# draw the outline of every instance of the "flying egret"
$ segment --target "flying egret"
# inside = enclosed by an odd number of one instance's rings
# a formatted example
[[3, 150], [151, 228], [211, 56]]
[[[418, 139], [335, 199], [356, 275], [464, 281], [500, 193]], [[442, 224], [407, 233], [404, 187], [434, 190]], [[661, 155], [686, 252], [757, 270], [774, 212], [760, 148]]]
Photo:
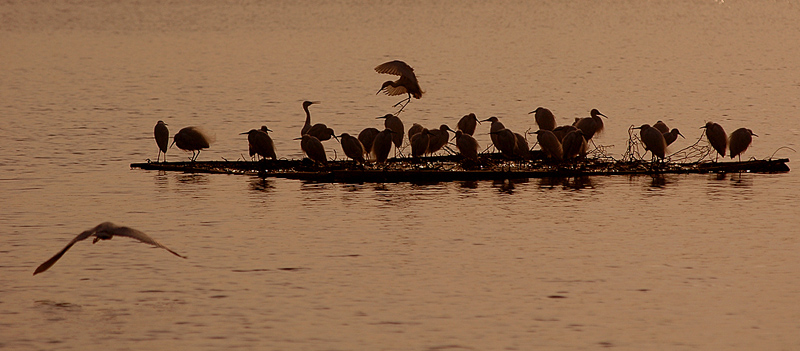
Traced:
[[413, 69], [403, 61], [396, 60], [387, 62], [375, 67], [375, 71], [379, 73], [388, 74], [399, 76], [399, 79], [395, 81], [388, 81], [384, 82], [376, 94], [384, 91], [386, 95], [393, 96], [397, 95], [408, 94], [407, 98], [392, 106], [395, 107], [404, 104], [397, 113], [399, 114], [411, 100], [412, 96], [417, 99], [420, 99], [424, 93], [421, 89], [419, 85]]
[[159, 120], [154, 128], [154, 137], [156, 142], [159, 149], [159, 152], [157, 156], [157, 163], [160, 159], [160, 155], [162, 152], [165, 156], [164, 162], [166, 162], [166, 153], [168, 148], [169, 132], [166, 122]]
[[128, 227], [122, 226], [118, 226], [110, 222], [104, 222], [91, 229], [82, 232], [73, 239], [60, 251], [51, 258], [37, 267], [33, 274], [34, 275], [44, 272], [52, 266], [76, 243], [95, 235], [93, 244], [100, 240], [109, 240], [116, 236], [120, 236], [129, 237], [148, 244], [164, 249], [177, 256], [182, 258], [186, 258], [153, 239], [141, 231]]

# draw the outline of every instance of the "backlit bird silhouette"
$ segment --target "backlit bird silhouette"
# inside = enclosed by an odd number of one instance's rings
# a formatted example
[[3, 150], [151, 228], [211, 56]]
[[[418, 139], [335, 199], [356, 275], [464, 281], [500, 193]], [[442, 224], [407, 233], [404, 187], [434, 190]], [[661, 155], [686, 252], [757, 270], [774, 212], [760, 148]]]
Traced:
[[410, 143], [412, 151], [412, 157], [417, 158], [425, 154], [429, 147], [431, 135], [430, 131], [426, 128], [423, 128], [421, 132], [414, 134], [411, 138]]
[[494, 136], [494, 145], [502, 154], [508, 158], [512, 158], [518, 155], [517, 149], [518, 143], [517, 138], [514, 132], [506, 128], [500, 130], [495, 132], [490, 132], [490, 134]]
[[577, 128], [582, 130], [584, 136], [587, 141], [592, 139], [594, 135], [602, 132], [604, 128], [604, 124], [600, 116], [607, 118], [608, 117], [601, 113], [596, 109], [592, 109], [590, 112], [590, 117], [579, 118], [572, 124]]
[[660, 120], [656, 122], [652, 127], [655, 128], [663, 134], [666, 133], [668, 133], [670, 130], [666, 124], [662, 121]]
[[479, 145], [475, 138], [470, 135], [459, 130], [455, 132], [456, 146], [463, 157], [470, 160], [474, 161], [478, 161], [478, 151]]
[[633, 129], [640, 129], [640, 137], [645, 147], [645, 150], [650, 151], [654, 160], [657, 157], [664, 160], [666, 152], [666, 142], [662, 133], [657, 129], [648, 124], [644, 124]]
[[677, 128], [673, 128], [672, 130], [668, 132], [662, 133], [665, 139], [667, 146], [671, 145], [677, 138], [679, 134], [682, 138], [685, 138], [680, 132]]
[[564, 159], [567, 160], [573, 159], [578, 157], [582, 158], [586, 156], [587, 148], [587, 142], [583, 134], [583, 130], [577, 129], [566, 134], [562, 142], [563, 156]]
[[347, 133], [342, 133], [339, 137], [339, 141], [346, 156], [361, 164], [365, 164], [365, 154], [364, 147], [360, 141], [356, 138]]
[[750, 145], [752, 141], [752, 136], [759, 136], [752, 132], [752, 130], [745, 128], [740, 128], [731, 133], [729, 140], [730, 158], [732, 159], [737, 156], [739, 157], [739, 161], [741, 161], [741, 155]]
[[423, 129], [425, 129], [423, 126], [417, 123], [413, 123], [411, 127], [408, 130], [407, 136], [410, 142], [412, 137], [416, 134], [422, 132]]
[[506, 128], [504, 126], [501, 122], [500, 123], [498, 118], [494, 116], [482, 121], [487, 121], [491, 122], [490, 129], [490, 138], [494, 146], [497, 147], [498, 142], [497, 141], [498, 134], [497, 133], [502, 130]]
[[380, 132], [377, 128], [369, 127], [364, 129], [359, 133], [357, 138], [362, 144], [365, 150], [365, 154], [369, 154], [371, 152], [374, 139]]
[[544, 130], [540, 129], [533, 133], [537, 134], [537, 141], [542, 150], [548, 157], [559, 161], [563, 159], [563, 150], [562, 145], [555, 134], [549, 130]]
[[376, 119], [385, 119], [384, 124], [386, 128], [392, 130], [392, 140], [396, 148], [400, 148], [402, 145], [404, 133], [404, 126], [402, 121], [395, 115], [391, 114], [387, 114]]
[[470, 135], [474, 135], [475, 130], [477, 126], [480, 122], [477, 117], [474, 113], [470, 113], [462, 117], [457, 124], [457, 130], [461, 130], [464, 133]]
[[553, 114], [549, 109], [543, 107], [539, 107], [535, 110], [528, 113], [530, 114], [532, 113], [536, 115], [534, 115], [535, 121], [538, 126], [540, 130], [549, 130], [551, 131], [556, 128], [556, 123], [555, 118]]
[[313, 136], [321, 141], [325, 141], [330, 139], [335, 134], [332, 128], [328, 128], [324, 123], [311, 124], [311, 118], [309, 110], [309, 106], [313, 104], [318, 104], [320, 101], [303, 101], [303, 108], [306, 114], [306, 119], [304, 125], [301, 130], [301, 136], [307, 134]]
[[320, 140], [313, 136], [306, 134], [299, 138], [301, 141], [301, 148], [308, 158], [315, 162], [324, 166], [327, 166], [327, 162], [328, 162], [325, 150]]
[[526, 138], [522, 134], [518, 133], [514, 133], [516, 139], [516, 143], [515, 150], [516, 155], [524, 159], [530, 158], [530, 147]]
[[706, 137], [713, 148], [717, 151], [718, 155], [724, 157], [726, 153], [727, 143], [727, 135], [721, 125], [709, 121], [700, 129], [706, 129]]
[[370, 153], [372, 158], [378, 163], [384, 163], [387, 161], [393, 142], [393, 134], [397, 134], [389, 128], [385, 128], [385, 129], [377, 134], [374, 139]]
[[166, 123], [160, 120], [159, 120], [154, 128], [154, 137], [156, 142], [159, 149], [159, 152], [157, 156], [157, 163], [160, 159], [160, 155], [162, 152], [165, 156], [164, 162], [166, 162], [166, 153], [168, 149], [169, 131]]
[[214, 141], [214, 137], [210, 135], [200, 127], [190, 126], [181, 129], [173, 138], [173, 142], [171, 146], [175, 145], [179, 148], [186, 151], [192, 151], [193, 155], [191, 159], [192, 162], [196, 161], [202, 149], [209, 148], [211, 143]]
[[559, 126], [554, 129], [553, 128], [553, 132], [560, 142], [563, 141], [564, 138], [568, 133], [578, 129], [574, 126], [570, 125], [562, 125], [564, 126]]
[[450, 137], [448, 132], [453, 130], [443, 123], [438, 129], [430, 129], [430, 140], [428, 148], [426, 153], [432, 154], [442, 149], [449, 141]]
[[404, 104], [396, 114], [400, 113], [410, 101], [412, 96], [417, 99], [420, 99], [424, 93], [421, 89], [419, 85], [413, 69], [403, 61], [396, 60], [381, 64], [375, 68], [375, 72], [394, 75], [401, 77], [395, 81], [388, 81], [384, 82], [376, 94], [384, 91], [387, 95], [391, 96], [407, 94], [407, 98], [392, 106], [395, 107]]
[[262, 129], [251, 129], [249, 132], [239, 133], [243, 135], [248, 134], [248, 144], [250, 155], [258, 155], [265, 159], [270, 158], [274, 160], [277, 159], [273, 141], [268, 134], [269, 130], [266, 126], [262, 126]]
[[162, 248], [179, 257], [186, 258], [153, 239], [141, 231], [128, 227], [122, 226], [118, 226], [110, 222], [103, 222], [95, 227], [83, 232], [70, 241], [65, 247], [51, 258], [37, 267], [33, 274], [34, 275], [44, 272], [52, 266], [76, 243], [95, 235], [93, 244], [100, 240], [109, 240], [116, 236], [130, 237], [139, 241]]

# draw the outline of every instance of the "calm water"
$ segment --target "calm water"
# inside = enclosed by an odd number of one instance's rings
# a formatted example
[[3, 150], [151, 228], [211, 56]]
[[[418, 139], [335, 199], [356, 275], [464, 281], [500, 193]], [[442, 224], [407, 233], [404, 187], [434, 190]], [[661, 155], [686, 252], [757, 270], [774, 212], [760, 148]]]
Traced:
[[[373, 72], [374, 65], [399, 58], [413, 65], [426, 95], [412, 102], [401, 116], [407, 124], [452, 125], [465, 113], [499, 117], [508, 128], [523, 132], [534, 124], [529, 111], [546, 105], [562, 125], [596, 107], [610, 117], [598, 142], [618, 157], [624, 150], [628, 126], [662, 120], [684, 132], [676, 148], [693, 143], [707, 119], [720, 123], [729, 131], [746, 126], [758, 134], [746, 157], [795, 157], [800, 130], [794, 123], [800, 96], [800, 3], [793, 1], [578, 1], [564, 2], [357, 1], [261, 2], [139, 2], [128, 4], [99, 1], [0, 3], [0, 119], [0, 197], [3, 201], [0, 222], [0, 349], [122, 350], [229, 349], [290, 350], [565, 350], [609, 348], [636, 350], [795, 349], [800, 342], [800, 242], [798, 234], [799, 173], [714, 176], [602, 177], [574, 180], [533, 179], [516, 183], [366, 184], [319, 184], [241, 176], [170, 173], [129, 169], [129, 164], [157, 156], [151, 129], [160, 118], [175, 132], [186, 125], [203, 125], [218, 139], [200, 160], [240, 159], [248, 150], [245, 136], [237, 134], [267, 123], [282, 158], [302, 157], [297, 137], [304, 118], [301, 101], [316, 100], [311, 119], [350, 133], [376, 125], [398, 99], [374, 93], [388, 77]], [[78, 243], [50, 270], [32, 278], [31, 272], [78, 233], [106, 220], [141, 229], [189, 259], [125, 239]], [[185, 160], [188, 155], [173, 148], [169, 160]], [[487, 124], [478, 140], [488, 145]], [[332, 140], [325, 147], [342, 151]]]

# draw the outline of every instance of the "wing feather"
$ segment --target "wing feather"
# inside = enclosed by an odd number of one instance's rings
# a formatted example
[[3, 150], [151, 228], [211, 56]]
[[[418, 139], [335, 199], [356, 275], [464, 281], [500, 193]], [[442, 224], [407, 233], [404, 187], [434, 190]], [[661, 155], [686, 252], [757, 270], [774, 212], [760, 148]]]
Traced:
[[37, 267], [33, 275], [35, 275], [44, 272], [56, 263], [73, 245], [79, 241], [84, 240], [92, 235], [96, 232], [97, 227], [84, 231], [69, 242], [65, 247], [52, 257]]
[[156, 246], [164, 249], [177, 256], [183, 258], [187, 258], [181, 255], [170, 249], [164, 245], [140, 231], [129, 227], [121, 226], [109, 231], [111, 235], [112, 234], [116, 236], [123, 236], [132, 238], [144, 243]]
[[375, 71], [379, 73], [395, 75], [399, 76], [404, 77], [415, 82], [417, 81], [413, 68], [412, 68], [403, 61], [396, 60], [394, 61], [387, 62], [375, 67]]

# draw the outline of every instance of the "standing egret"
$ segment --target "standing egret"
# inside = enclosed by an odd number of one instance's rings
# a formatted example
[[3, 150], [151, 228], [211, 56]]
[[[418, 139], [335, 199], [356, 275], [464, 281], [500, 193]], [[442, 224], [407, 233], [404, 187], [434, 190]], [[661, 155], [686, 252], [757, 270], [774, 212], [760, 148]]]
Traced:
[[514, 133], [516, 142], [515, 153], [520, 157], [524, 159], [528, 159], [530, 155], [530, 147], [526, 139], [522, 134], [518, 133]]
[[457, 124], [457, 129], [462, 131], [464, 133], [470, 135], [474, 135], [475, 130], [477, 126], [480, 122], [477, 117], [474, 113], [470, 113], [462, 117]]
[[369, 154], [371, 152], [374, 139], [381, 132], [377, 128], [369, 127], [364, 129], [359, 133], [357, 138], [362, 144], [365, 150], [365, 154]]
[[372, 144], [371, 152], [371, 156], [379, 163], [385, 163], [391, 150], [391, 148], [393, 141], [393, 134], [397, 134], [389, 128], [386, 128], [375, 136], [374, 140]]
[[396, 60], [387, 62], [375, 67], [375, 71], [379, 73], [388, 74], [399, 76], [399, 79], [395, 81], [388, 81], [384, 82], [376, 94], [384, 91], [386, 95], [393, 96], [397, 95], [408, 94], [407, 98], [397, 103], [393, 107], [403, 104], [401, 108], [397, 113], [399, 114], [406, 106], [410, 101], [412, 96], [417, 99], [420, 99], [424, 93], [421, 89], [419, 85], [413, 69], [403, 61]]
[[550, 158], [554, 159], [558, 161], [562, 160], [563, 156], [563, 150], [562, 145], [558, 138], [552, 131], [540, 129], [533, 133], [537, 134], [537, 140], [543, 152]]
[[504, 126], [501, 122], [500, 123], [498, 118], [494, 116], [482, 121], [487, 121], [491, 122], [490, 129], [490, 137], [492, 142], [495, 147], [497, 147], [497, 132], [506, 128]]
[[556, 128], [556, 123], [554, 115], [549, 109], [542, 107], [538, 107], [536, 110], [529, 112], [529, 114], [534, 113], [535, 122], [538, 126], [540, 130], [549, 130], [551, 131]]
[[706, 136], [709, 142], [713, 148], [717, 151], [718, 155], [724, 157], [726, 152], [727, 144], [727, 136], [722, 126], [716, 123], [712, 122], [707, 122], [705, 126], [701, 127], [701, 129], [706, 129]]
[[162, 152], [165, 156], [164, 162], [166, 162], [166, 154], [168, 147], [169, 131], [166, 123], [160, 120], [159, 120], [154, 128], [154, 137], [158, 147], [159, 148], [159, 152], [157, 156], [157, 163], [160, 159], [160, 155]]
[[342, 133], [339, 138], [340, 138], [340, 143], [344, 152], [346, 156], [364, 165], [365, 161], [364, 154], [365, 154], [364, 147], [360, 141], [356, 138], [347, 133]]
[[437, 129], [433, 129], [429, 130], [430, 134], [430, 141], [427, 152], [428, 154], [432, 154], [440, 150], [446, 145], [450, 138], [448, 131], [453, 131], [447, 125], [443, 124]]
[[423, 129], [426, 129], [423, 126], [417, 123], [413, 123], [413, 124], [408, 130], [408, 131], [407, 135], [410, 143], [412, 136], [418, 133], [422, 132]]
[[666, 124], [662, 121], [660, 120], [656, 122], [652, 127], [657, 129], [657, 130], [663, 134], [666, 133], [668, 133], [670, 130]]
[[299, 138], [301, 141], [301, 148], [308, 158], [317, 163], [327, 166], [327, 158], [325, 150], [320, 140], [313, 136], [306, 134]]
[[730, 156], [731, 160], [732, 159], [737, 156], [739, 157], [739, 161], [741, 162], [741, 154], [748, 148], [752, 141], [752, 136], [758, 136], [752, 132], [752, 130], [745, 128], [740, 128], [731, 133], [729, 140]]
[[665, 157], [667, 144], [662, 133], [657, 129], [648, 124], [644, 124], [641, 126], [633, 129], [640, 129], [640, 136], [646, 150], [651, 152], [654, 161], [656, 157], [663, 160]]
[[110, 222], [104, 222], [91, 229], [82, 232], [73, 239], [60, 251], [51, 258], [37, 267], [33, 274], [34, 275], [44, 272], [52, 266], [76, 243], [95, 235], [93, 244], [100, 240], [109, 240], [116, 236], [120, 236], [129, 237], [148, 244], [164, 249], [177, 256], [182, 258], [186, 258], [153, 239], [144, 233], [135, 229], [123, 226], [118, 226]]
[[677, 128], [674, 128], [670, 131], [662, 134], [664, 138], [667, 145], [668, 146], [672, 144], [677, 138], [678, 134], [679, 135], [684, 138], [685, 138], [680, 132]]
[[303, 108], [306, 114], [306, 119], [304, 124], [301, 130], [301, 136], [307, 134], [316, 137], [318, 140], [323, 141], [329, 140], [335, 134], [333, 130], [329, 128], [323, 123], [311, 124], [311, 118], [309, 110], [309, 105], [321, 103], [318, 101], [303, 101]]
[[428, 149], [430, 143], [431, 135], [430, 131], [426, 128], [423, 128], [421, 132], [414, 134], [411, 138], [410, 143], [412, 151], [412, 157], [417, 158], [425, 154]]
[[504, 127], [502, 130], [490, 132], [490, 134], [494, 136], [494, 144], [497, 149], [502, 152], [503, 155], [509, 158], [512, 158], [518, 155], [517, 149], [518, 143], [515, 133], [510, 130]]
[[566, 134], [562, 142], [563, 156], [565, 160], [573, 159], [577, 157], [585, 157], [587, 149], [587, 142], [583, 134], [583, 130], [577, 129]]
[[391, 114], [387, 114], [376, 119], [385, 119], [384, 126], [392, 131], [392, 140], [396, 148], [400, 148], [402, 145], [404, 133], [404, 127], [402, 121], [395, 115]]
[[608, 119], [608, 117], [601, 113], [596, 109], [592, 109], [590, 112], [591, 117], [580, 118], [576, 120], [573, 124], [576, 128], [581, 129], [587, 141], [592, 139], [595, 134], [599, 134], [603, 131], [604, 127], [603, 120], [599, 117], [602, 116]]
[[474, 161], [478, 161], [478, 152], [479, 144], [472, 135], [465, 133], [460, 130], [455, 132], [456, 145], [459, 151], [464, 158]]
[[574, 126], [570, 125], [565, 125], [563, 126], [559, 126], [553, 129], [552, 133], [553, 132], [560, 142], [563, 141], [564, 138], [568, 133], [578, 129]]
[[[277, 159], [273, 142], [271, 138], [264, 130], [252, 129], [250, 131], [242, 133], [242, 135], [247, 134], [248, 136], [248, 144], [251, 156], [257, 154], [265, 159], [270, 158], [274, 160]], [[265, 127], [261, 127], [268, 131], [272, 131]]]
[[209, 148], [211, 143], [214, 141], [214, 137], [209, 135], [209, 134], [199, 127], [191, 126], [183, 128], [174, 136], [172, 145], [177, 145], [178, 148], [187, 151], [192, 151], [193, 155], [191, 159], [192, 163], [196, 160], [200, 153], [201, 149]]

